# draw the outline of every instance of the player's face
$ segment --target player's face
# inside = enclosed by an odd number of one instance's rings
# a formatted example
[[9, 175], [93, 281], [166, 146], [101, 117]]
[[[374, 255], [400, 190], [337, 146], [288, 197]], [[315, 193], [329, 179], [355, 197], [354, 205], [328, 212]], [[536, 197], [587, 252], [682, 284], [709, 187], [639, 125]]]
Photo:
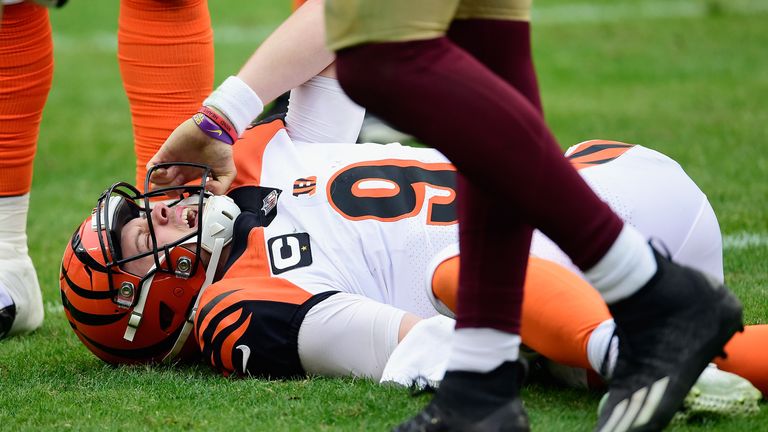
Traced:
[[[170, 208], [165, 203], [158, 203], [153, 206], [150, 215], [158, 248], [162, 247], [196, 231], [199, 221], [199, 215], [196, 207], [178, 205]], [[143, 217], [138, 217], [126, 223], [121, 232], [121, 249], [124, 258], [147, 252], [152, 250], [152, 243], [147, 220]], [[123, 265], [123, 269], [136, 275], [141, 276], [147, 273], [154, 263], [153, 256], [149, 255], [142, 258], [131, 261]]]

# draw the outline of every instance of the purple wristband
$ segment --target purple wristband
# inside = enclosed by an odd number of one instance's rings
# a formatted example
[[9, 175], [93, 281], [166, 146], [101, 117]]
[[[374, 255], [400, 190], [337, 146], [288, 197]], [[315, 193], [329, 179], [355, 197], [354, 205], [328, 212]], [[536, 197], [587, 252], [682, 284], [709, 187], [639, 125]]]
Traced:
[[227, 144], [231, 145], [235, 142], [230, 135], [221, 127], [202, 113], [196, 113], [192, 117], [196, 125], [208, 136]]

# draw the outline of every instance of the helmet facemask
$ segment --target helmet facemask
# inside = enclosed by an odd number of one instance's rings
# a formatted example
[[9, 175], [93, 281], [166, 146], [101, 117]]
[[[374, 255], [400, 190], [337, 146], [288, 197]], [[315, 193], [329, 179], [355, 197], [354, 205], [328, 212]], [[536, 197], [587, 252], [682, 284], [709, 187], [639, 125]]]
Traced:
[[[239, 214], [239, 209], [229, 197], [214, 196], [205, 191], [205, 184], [211, 173], [208, 167], [194, 164], [159, 164], [148, 171], [144, 195], [128, 183], [116, 183], [102, 194], [87, 226], [81, 227], [80, 233], [90, 229], [88, 245], [76, 246], [74, 237], [72, 244], [75, 255], [89, 273], [92, 290], [109, 290], [113, 314], [121, 310], [129, 315], [123, 324], [122, 341], [114, 341], [124, 351], [142, 331], [146, 313], [170, 316], [160, 327], [168, 334], [160, 334], [155, 317], [145, 332], [156, 333], [153, 340], [165, 338], [163, 360], [173, 359], [183, 347], [190, 333], [200, 294], [212, 282], [221, 257], [222, 249], [231, 241], [235, 219]], [[160, 245], [156, 234], [157, 228], [153, 223], [152, 209], [160, 200], [172, 210], [180, 206], [187, 208], [183, 212], [192, 231], [169, 243]], [[199, 183], [150, 190], [149, 178], [154, 171], [161, 168], [168, 168], [173, 165], [182, 165], [200, 170]], [[149, 250], [124, 257], [121, 247], [121, 233], [126, 224], [139, 216], [147, 220]], [[153, 257], [151, 267], [142, 275], [126, 270], [126, 266], [149, 256]], [[97, 311], [102, 314], [108, 307], [102, 304]], [[106, 277], [93, 277], [98, 270]], [[211, 257], [206, 261], [203, 257], [204, 253]], [[79, 331], [81, 339], [88, 336]], [[75, 297], [77, 292], [69, 292], [70, 296]], [[62, 281], [62, 294], [66, 290]], [[151, 361], [158, 360], [154, 354]], [[100, 354], [87, 344], [95, 353]]]
[[[100, 230], [103, 234], [97, 237], [105, 266], [110, 288], [114, 290], [114, 300], [117, 305], [124, 308], [135, 307], [142, 286], [157, 273], [165, 273], [184, 279], [196, 272], [201, 262], [201, 244], [203, 223], [196, 223], [196, 230], [168, 244], [160, 245], [156, 235], [156, 231], [151, 214], [154, 204], [161, 201], [172, 209], [178, 205], [194, 206], [199, 219], [203, 214], [204, 204], [209, 195], [204, 189], [207, 176], [211, 171], [201, 166], [202, 181], [198, 184], [159, 188], [143, 194], [130, 184], [122, 182], [116, 183], [106, 190], [99, 199], [91, 219], [91, 229], [95, 231]], [[149, 232], [149, 250], [129, 256], [123, 256], [121, 241], [122, 230], [127, 223], [138, 217], [145, 218]], [[125, 269], [128, 264], [148, 256], [152, 256], [153, 266], [144, 274], [136, 274], [140, 278], [140, 286], [130, 290], [124, 285], [118, 286], [115, 282], [114, 275], [123, 272], [133, 273]], [[180, 257], [176, 262], [165, 258], [170, 257], [173, 249], [182, 245], [191, 252], [191, 257]], [[159, 165], [151, 169], [146, 178], [155, 170], [164, 167]], [[145, 184], [145, 191], [150, 188], [148, 180]], [[132, 290], [134, 295], [126, 295]]]

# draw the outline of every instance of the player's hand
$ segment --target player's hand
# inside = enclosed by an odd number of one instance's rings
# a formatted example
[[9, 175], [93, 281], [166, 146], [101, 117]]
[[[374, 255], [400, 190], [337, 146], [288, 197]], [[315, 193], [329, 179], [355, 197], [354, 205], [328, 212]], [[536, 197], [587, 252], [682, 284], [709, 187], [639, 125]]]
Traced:
[[[147, 170], [158, 163], [179, 162], [189, 162], [203, 164], [210, 166], [214, 177], [206, 182], [206, 189], [216, 194], [224, 194], [235, 179], [236, 173], [232, 150], [232, 145], [227, 144], [210, 137], [198, 128], [194, 121], [190, 118], [175, 129], [158, 151], [150, 160], [147, 165]], [[175, 166], [167, 169], [158, 169], [153, 172], [150, 180], [154, 188], [159, 187], [179, 186], [194, 180], [199, 176], [199, 169], [187, 168], [179, 166]]]

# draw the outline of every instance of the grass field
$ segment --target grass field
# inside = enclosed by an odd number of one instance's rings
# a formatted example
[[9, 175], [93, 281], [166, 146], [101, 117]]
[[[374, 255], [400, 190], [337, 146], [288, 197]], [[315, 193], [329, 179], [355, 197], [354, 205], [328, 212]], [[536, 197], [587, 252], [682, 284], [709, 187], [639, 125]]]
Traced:
[[[67, 239], [93, 206], [97, 195], [115, 180], [133, 179], [133, 157], [130, 118], [117, 67], [115, 34], [118, 1], [72, 0], [65, 9], [51, 12], [55, 35], [57, 70], [41, 129], [29, 221], [30, 252], [36, 263], [46, 305], [47, 320], [39, 332], [0, 343], [0, 430], [383, 430], [413, 413], [429, 399], [408, 397], [406, 391], [360, 380], [312, 379], [288, 382], [224, 379], [203, 367], [108, 367], [98, 360], [80, 344], [66, 322], [58, 295], [58, 264]], [[744, 302], [747, 323], [768, 323], [768, 105], [767, 7], [762, 0], [685, 0], [663, 1], [601, 0], [541, 0], [535, 5], [534, 48], [547, 118], [563, 147], [591, 138], [615, 139], [656, 148], [678, 160], [710, 198], [724, 233], [726, 279]], [[216, 34], [216, 83], [236, 70], [252, 50], [289, 12], [288, 0], [212, 0], [210, 6]], [[524, 388], [524, 397], [534, 429], [544, 431], [591, 430], [599, 395], [537, 383]], [[768, 410], [764, 403], [761, 415], [742, 419], [706, 419], [672, 428], [676, 430], [766, 430]], [[499, 50], [511, 41], [499, 41]]]

